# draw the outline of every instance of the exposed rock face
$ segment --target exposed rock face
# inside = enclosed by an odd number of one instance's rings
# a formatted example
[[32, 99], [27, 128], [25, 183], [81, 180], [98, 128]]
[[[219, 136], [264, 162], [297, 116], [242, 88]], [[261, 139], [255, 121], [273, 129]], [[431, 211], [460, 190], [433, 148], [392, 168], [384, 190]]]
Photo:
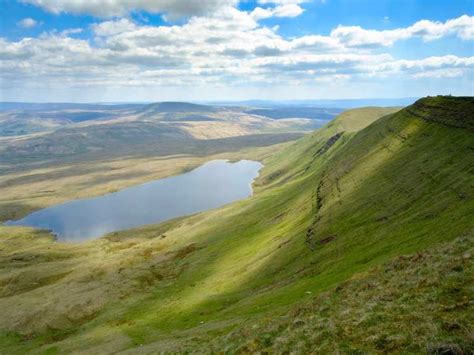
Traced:
[[328, 139], [324, 145], [316, 152], [316, 156], [319, 156], [323, 154], [331, 148], [338, 140], [343, 134], [345, 132], [339, 132]]
[[412, 105], [404, 109], [410, 114], [426, 121], [435, 122], [448, 126], [467, 129], [474, 132], [474, 97], [462, 97], [438, 96], [436, 97], [429, 97], [418, 100]]

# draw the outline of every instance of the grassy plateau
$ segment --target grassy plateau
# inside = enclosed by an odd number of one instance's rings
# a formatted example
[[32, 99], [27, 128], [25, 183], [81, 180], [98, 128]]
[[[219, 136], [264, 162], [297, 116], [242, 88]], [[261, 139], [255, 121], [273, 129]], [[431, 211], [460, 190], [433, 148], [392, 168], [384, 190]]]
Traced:
[[473, 98], [429, 97], [403, 109], [364, 108], [347, 111], [322, 128], [295, 141], [208, 156], [164, 157], [109, 161], [107, 171], [96, 170], [104, 161], [82, 166], [83, 174], [74, 171], [76, 166], [58, 166], [15, 172], [0, 181], [2, 220], [21, 216], [30, 211], [73, 198], [101, 194], [146, 180], [177, 173], [217, 156], [232, 159], [249, 158], [261, 160], [265, 165], [254, 185], [253, 197], [217, 209], [155, 225], [113, 233], [94, 241], [77, 244], [55, 242], [47, 232], [23, 227], [0, 227], [0, 353], [176, 353], [404, 353], [471, 353], [474, 349], [473, 321], [474, 307], [473, 239], [474, 227], [474, 102]]

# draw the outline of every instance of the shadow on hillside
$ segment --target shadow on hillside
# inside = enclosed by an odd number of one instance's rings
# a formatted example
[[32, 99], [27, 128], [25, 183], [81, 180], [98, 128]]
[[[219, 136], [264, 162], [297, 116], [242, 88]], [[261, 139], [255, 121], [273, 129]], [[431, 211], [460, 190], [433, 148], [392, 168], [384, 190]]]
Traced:
[[[333, 286], [352, 275], [392, 256], [414, 250], [440, 240], [458, 236], [464, 225], [461, 212], [469, 202], [472, 208], [472, 197], [462, 200], [458, 192], [472, 196], [472, 189], [469, 185], [469, 162], [465, 157], [464, 132], [451, 130], [446, 134], [432, 124], [419, 122], [419, 128], [407, 136], [402, 134], [412, 122], [408, 120], [393, 123], [392, 118], [384, 118], [380, 124], [371, 125], [351, 138], [350, 143], [326, 154], [335, 154], [328, 160], [324, 155], [312, 162], [314, 168], [307, 170], [305, 179], [298, 178], [298, 185], [289, 180], [285, 186], [263, 191], [253, 198], [203, 214], [207, 218], [200, 222], [192, 217], [188, 220], [189, 239], [201, 248], [176, 262], [187, 265], [186, 270], [164, 289], [159, 282], [147, 295], [132, 306], [128, 302], [122, 310], [108, 315], [104, 312], [104, 317], [121, 317], [120, 328], [136, 339], [154, 340], [151, 330], [161, 330], [206, 327], [200, 324], [230, 318], [237, 320], [268, 310], [278, 313], [277, 307], [303, 300], [308, 292], [319, 292]], [[315, 239], [336, 235], [334, 241], [317, 247], [313, 253], [304, 243], [307, 229], [314, 223], [314, 192], [318, 185], [322, 171], [328, 171], [321, 212], [315, 226]], [[362, 162], [367, 161], [377, 156], [379, 161], [359, 176], [347, 176]], [[443, 159], [433, 159], [433, 142], [439, 149], [436, 153]], [[321, 141], [313, 144], [314, 153], [325, 143]], [[436, 209], [434, 217], [423, 218], [424, 212], [432, 213]], [[395, 141], [398, 149], [390, 153], [391, 143]], [[437, 230], [436, 236], [426, 231]]]
[[[350, 148], [342, 148], [338, 157], [342, 160], [340, 166], [333, 166], [334, 173], [333, 189], [337, 189], [334, 182], [341, 179], [359, 162], [381, 150], [392, 149], [392, 154], [384, 154], [385, 159], [377, 163], [364, 179], [344, 195], [346, 201], [337, 201], [326, 211], [333, 216], [323, 216], [322, 224], [316, 224], [317, 234], [321, 237], [334, 232], [339, 236], [337, 240], [319, 248], [313, 253], [291, 244], [302, 243], [306, 228], [304, 220], [282, 220], [278, 222], [290, 225], [289, 243], [281, 245], [272, 241], [271, 235], [278, 235], [280, 228], [264, 219], [251, 218], [269, 208], [259, 200], [251, 202], [235, 222], [236, 230], [229, 229], [229, 221], [224, 221], [216, 229], [228, 233], [218, 233], [203, 240], [207, 246], [217, 244], [216, 250], [224, 250], [210, 264], [198, 266], [200, 278], [194, 280], [194, 286], [183, 287], [183, 291], [169, 295], [170, 299], [160, 299], [155, 302], [175, 305], [171, 308], [156, 305], [146, 309], [156, 309], [158, 313], [141, 315], [145, 325], [161, 328], [164, 323], [173, 324], [176, 318], [184, 321], [188, 327], [199, 318], [212, 320], [220, 314], [244, 315], [249, 315], [264, 308], [265, 296], [274, 297], [270, 292], [288, 284], [282, 277], [290, 278], [287, 267], [297, 274], [306, 266], [307, 276], [316, 284], [321, 277], [328, 288], [348, 276], [373, 264], [397, 254], [415, 249], [427, 244], [462, 234], [462, 225], [456, 228], [454, 221], [450, 226], [445, 223], [450, 214], [441, 207], [447, 203], [464, 203], [457, 191], [453, 190], [452, 170], [447, 171], [443, 183], [431, 175], [439, 172], [446, 161], [442, 160], [426, 162], [426, 169], [421, 162], [431, 156], [431, 136], [436, 136], [438, 128], [423, 122], [414, 122], [418, 129], [409, 128], [410, 135], [402, 136], [414, 121], [396, 122], [396, 127], [391, 126], [392, 122], [387, 118], [384, 127], [370, 127], [368, 132], [359, 132], [352, 140], [351, 145], [366, 138], [366, 133], [375, 134], [368, 147], [353, 153], [360, 156], [351, 163], [342, 158]], [[462, 138], [448, 137], [447, 141], [459, 142], [459, 146], [445, 145], [450, 153], [458, 151], [455, 162], [452, 155], [447, 155], [452, 168], [462, 174], [468, 164], [463, 158]], [[434, 191], [436, 196], [446, 187], [448, 191], [434, 208], [439, 210], [436, 215], [423, 220], [419, 206], [430, 212], [428, 204], [432, 203]], [[271, 215], [277, 215], [287, 212], [287, 206], [302, 196], [289, 194], [292, 198], [271, 205]], [[239, 259], [240, 251], [247, 250], [255, 242], [255, 256], [250, 262], [254, 265], [238, 265], [246, 259]], [[252, 232], [234, 241], [225, 249], [221, 240], [237, 234], [248, 227]], [[229, 260], [233, 260], [236, 266], [228, 276], [234, 282], [226, 286], [220, 284], [228, 271], [222, 268], [229, 265]], [[432, 229], [434, 225], [440, 227], [438, 236], [426, 235], [428, 225]], [[294, 301], [305, 296], [297, 290], [285, 300]], [[427, 149], [425, 155], [416, 150], [418, 146]], [[380, 214], [386, 212], [388, 220], [379, 220]], [[259, 245], [269, 246], [263, 254]], [[380, 200], [384, 192], [389, 200]], [[416, 159], [412, 156], [414, 152], [421, 155]], [[179, 304], [175, 304], [171, 299], [180, 299]], [[160, 317], [160, 310], [165, 312], [166, 317]], [[387, 209], [392, 197], [394, 204]], [[242, 221], [251, 220], [247, 227]], [[381, 183], [382, 189], [373, 189]], [[451, 133], [463, 136], [462, 132]], [[292, 257], [285, 255], [290, 250]], [[345, 223], [338, 225], [338, 219]], [[259, 237], [252, 240], [252, 234]], [[467, 178], [460, 183], [466, 183]]]

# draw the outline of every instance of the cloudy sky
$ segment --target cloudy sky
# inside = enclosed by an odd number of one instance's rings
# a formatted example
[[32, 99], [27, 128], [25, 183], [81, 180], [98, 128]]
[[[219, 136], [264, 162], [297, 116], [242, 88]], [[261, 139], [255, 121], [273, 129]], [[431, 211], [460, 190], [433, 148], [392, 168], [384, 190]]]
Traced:
[[439, 94], [474, 95], [474, 0], [159, 0], [0, 0], [0, 101], [33, 101], [106, 102], [178, 100], [313, 99], [408, 97]]

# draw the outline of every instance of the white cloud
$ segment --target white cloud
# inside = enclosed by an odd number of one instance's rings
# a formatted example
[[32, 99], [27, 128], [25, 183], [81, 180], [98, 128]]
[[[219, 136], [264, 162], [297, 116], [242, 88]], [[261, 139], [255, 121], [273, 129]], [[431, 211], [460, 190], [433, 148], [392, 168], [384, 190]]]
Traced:
[[296, 17], [300, 15], [304, 12], [303, 8], [296, 4], [284, 4], [286, 5], [281, 5], [276, 7], [273, 11], [275, 16], [278, 17]]
[[[437, 38], [441, 36], [456, 35], [467, 40], [471, 38], [465, 16], [442, 23], [420, 21], [406, 28], [388, 31], [374, 31], [350, 27], [338, 27], [328, 35], [309, 35], [288, 39], [278, 34], [278, 27], [268, 28], [259, 23], [255, 12], [245, 12], [229, 6], [218, 9], [210, 15], [191, 18], [182, 25], [164, 26], [141, 25], [125, 18], [99, 22], [92, 26], [93, 38], [89, 40], [69, 37], [79, 30], [74, 29], [44, 34], [37, 38], [25, 38], [16, 42], [0, 38], [0, 70], [2, 78], [3, 91], [29, 85], [40, 88], [45, 85], [71, 88], [78, 87], [84, 88], [111, 87], [117, 88], [186, 87], [187, 89], [204, 85], [229, 87], [241, 85], [267, 85], [298, 86], [345, 81], [365, 81], [378, 77], [400, 79], [438, 80], [457, 76], [472, 77], [474, 70], [474, 57], [462, 57], [448, 55], [410, 60], [401, 59], [384, 52], [382, 48], [408, 36]], [[285, 3], [257, 11], [272, 11]]]
[[117, 35], [121, 33], [134, 31], [137, 28], [135, 24], [129, 20], [125, 18], [119, 20], [102, 22], [101, 23], [92, 25], [92, 28], [96, 35], [101, 36], [112, 36]]
[[465, 15], [449, 20], [444, 23], [425, 20], [420, 21], [409, 27], [407, 29], [411, 36], [419, 36], [426, 40], [434, 40], [449, 35], [455, 35], [460, 38], [466, 40], [470, 40], [474, 39], [474, 17]]
[[315, 35], [309, 35], [296, 38], [291, 42], [292, 48], [297, 49], [304, 49], [309, 50], [313, 52], [331, 52], [335, 51], [342, 52], [346, 51], [346, 48], [335, 38], [327, 36]]
[[474, 39], [474, 17], [463, 15], [464, 16], [449, 20], [443, 23], [426, 20], [419, 21], [409, 27], [390, 30], [370, 30], [364, 29], [359, 26], [339, 26], [331, 32], [330, 36], [349, 46], [356, 47], [392, 46], [395, 42], [415, 37], [419, 37], [426, 41], [430, 41], [451, 35], [454, 35], [464, 40], [470, 40]]
[[23, 2], [32, 4], [43, 8], [50, 12], [57, 13], [66, 12], [78, 14], [88, 14], [99, 17], [106, 17], [123, 16], [133, 11], [142, 10], [154, 13], [163, 13], [172, 18], [207, 15], [223, 7], [234, 5], [237, 0], [135, 0], [133, 1], [127, 0], [28, 0], [20, 0]]
[[414, 74], [413, 77], [417, 79], [428, 78], [442, 79], [443, 78], [456, 78], [464, 76], [466, 74], [466, 70], [461, 69], [457, 68], [450, 68], [448, 69], [440, 69], [421, 72]]
[[474, 69], [474, 57], [460, 57], [453, 55], [446, 55], [444, 56], [434, 56], [422, 59], [414, 60], [398, 60], [382, 64], [377, 68], [381, 71], [391, 71], [400, 72], [404, 71], [415, 72], [423, 72], [431, 70], [445, 69], [449, 68], [468, 69]]
[[18, 25], [19, 26], [23, 28], [32, 28], [38, 25], [38, 22], [35, 20], [31, 18], [25, 18], [23, 19], [17, 23]]
[[251, 16], [255, 19], [258, 20], [273, 17], [296, 17], [300, 15], [304, 12], [303, 8], [296, 4], [284, 4], [271, 8], [265, 8], [257, 7], [251, 12]]
[[259, 7], [257, 7], [251, 12], [250, 16], [256, 20], [258, 20], [272, 17], [273, 16], [273, 12], [272, 9], [267, 9]]

